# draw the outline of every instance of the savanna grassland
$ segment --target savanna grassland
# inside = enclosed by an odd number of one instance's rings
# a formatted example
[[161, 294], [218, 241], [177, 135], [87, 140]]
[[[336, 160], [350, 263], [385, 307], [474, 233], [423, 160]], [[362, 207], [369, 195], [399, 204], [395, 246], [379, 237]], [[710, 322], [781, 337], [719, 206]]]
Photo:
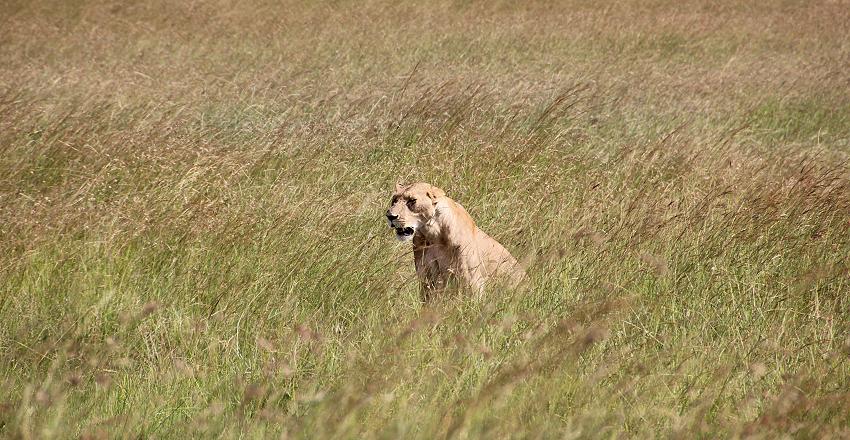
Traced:
[[[846, 1], [776, 1], [434, 2], [6, 1], [0, 8], [0, 438], [358, 437], [373, 438], [732, 437], [850, 437], [850, 4]], [[515, 290], [493, 287], [480, 297], [452, 291], [426, 306], [420, 303], [409, 246], [397, 244], [383, 217], [393, 185], [397, 182], [433, 182], [466, 207], [482, 228], [503, 243], [528, 268], [529, 282]]]

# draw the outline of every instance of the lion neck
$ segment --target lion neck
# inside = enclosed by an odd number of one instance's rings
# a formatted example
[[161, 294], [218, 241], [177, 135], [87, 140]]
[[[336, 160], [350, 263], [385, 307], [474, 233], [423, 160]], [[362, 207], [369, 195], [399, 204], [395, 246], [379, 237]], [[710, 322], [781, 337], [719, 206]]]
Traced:
[[437, 202], [435, 214], [424, 226], [419, 229], [414, 237], [414, 248], [425, 246], [441, 245], [446, 246], [462, 246], [464, 240], [471, 239], [476, 233], [477, 227], [467, 212], [449, 197], [441, 197]]

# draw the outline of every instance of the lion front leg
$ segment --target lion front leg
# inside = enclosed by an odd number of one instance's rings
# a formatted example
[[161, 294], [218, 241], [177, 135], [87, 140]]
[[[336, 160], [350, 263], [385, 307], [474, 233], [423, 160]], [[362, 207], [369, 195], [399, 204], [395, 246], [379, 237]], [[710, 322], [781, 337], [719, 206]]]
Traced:
[[457, 274], [462, 281], [465, 287], [477, 293], [483, 292], [486, 277], [484, 271], [484, 267], [482, 262], [478, 256], [474, 251], [461, 251], [457, 260], [456, 270]]
[[420, 298], [424, 304], [431, 301], [436, 295], [445, 290], [446, 284], [444, 279], [438, 276], [433, 271], [427, 270], [420, 274], [419, 275], [419, 284]]
[[434, 296], [436, 292], [434, 286], [420, 280], [419, 287], [420, 299], [422, 303], [429, 303]]
[[437, 268], [435, 267], [436, 263], [433, 259], [429, 257], [428, 252], [424, 249], [415, 249], [414, 256], [416, 274], [419, 282], [419, 288], [420, 298], [423, 303], [427, 303], [441, 291], [444, 287], [444, 283], [440, 277]]
[[484, 291], [485, 278], [480, 271], [471, 266], [466, 266], [461, 269], [461, 278], [463, 279], [465, 287], [476, 293], [480, 293]]

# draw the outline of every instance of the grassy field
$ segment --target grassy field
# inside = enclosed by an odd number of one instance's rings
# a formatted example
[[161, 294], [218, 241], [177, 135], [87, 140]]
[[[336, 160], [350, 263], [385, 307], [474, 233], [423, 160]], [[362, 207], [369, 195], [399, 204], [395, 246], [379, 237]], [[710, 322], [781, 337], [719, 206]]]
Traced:
[[[850, 437], [850, 4], [846, 0], [784, 1], [427, 2], [156, 2], [7, 0], [0, 7], [0, 438], [358, 437], [373, 438], [729, 437]], [[409, 247], [396, 242], [383, 217], [395, 181], [430, 181], [464, 204], [482, 228], [503, 243], [526, 266], [531, 280], [518, 290], [491, 289], [479, 298], [456, 292], [421, 305]]]

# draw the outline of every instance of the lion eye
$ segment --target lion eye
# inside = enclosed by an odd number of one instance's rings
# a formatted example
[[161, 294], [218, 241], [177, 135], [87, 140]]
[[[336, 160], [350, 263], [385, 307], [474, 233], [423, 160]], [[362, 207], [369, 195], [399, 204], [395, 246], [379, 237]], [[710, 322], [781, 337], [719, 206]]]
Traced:
[[415, 204], [416, 203], [416, 199], [411, 199], [407, 201], [407, 206], [412, 208]]

